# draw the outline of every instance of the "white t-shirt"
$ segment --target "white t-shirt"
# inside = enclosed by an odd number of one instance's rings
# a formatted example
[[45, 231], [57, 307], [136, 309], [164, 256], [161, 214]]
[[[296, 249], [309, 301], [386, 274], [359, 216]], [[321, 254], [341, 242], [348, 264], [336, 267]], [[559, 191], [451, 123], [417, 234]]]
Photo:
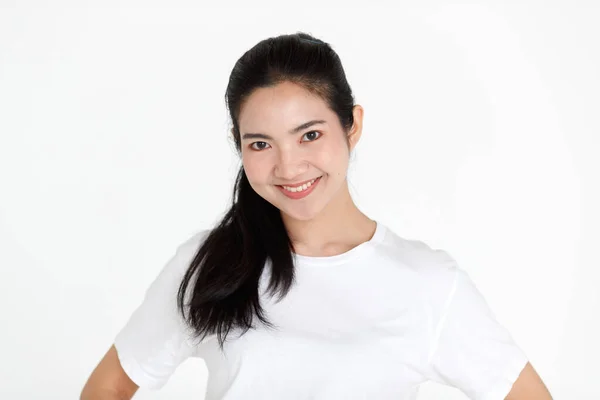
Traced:
[[179, 246], [176, 253], [148, 289], [144, 300], [115, 338], [115, 344], [122, 366], [131, 379], [142, 388], [157, 389], [162, 387], [180, 364], [189, 357], [201, 357], [206, 363], [209, 374], [206, 396], [208, 400], [240, 400], [244, 399], [281, 400], [416, 399], [419, 384], [429, 380], [456, 387], [473, 399], [500, 400], [505, 398], [528, 359], [506, 330], [496, 319], [470, 278], [445, 251], [433, 249], [423, 242], [401, 238], [380, 222], [372, 239], [342, 254], [329, 257], [311, 257], [296, 255], [296, 281], [286, 296], [277, 303], [278, 294], [272, 297], [266, 292], [271, 264], [266, 264], [260, 285], [261, 301], [267, 317], [278, 329], [267, 329], [255, 318], [256, 328], [239, 337], [240, 329], [230, 331], [222, 354], [214, 334], [198, 343], [177, 312], [176, 294], [183, 275], [208, 230], [201, 231]]

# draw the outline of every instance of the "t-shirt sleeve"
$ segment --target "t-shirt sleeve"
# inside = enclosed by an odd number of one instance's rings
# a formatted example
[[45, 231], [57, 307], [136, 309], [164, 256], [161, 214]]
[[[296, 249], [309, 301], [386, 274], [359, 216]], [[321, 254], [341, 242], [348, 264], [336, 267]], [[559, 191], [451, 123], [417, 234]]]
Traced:
[[507, 396], [520, 373], [528, 361], [527, 356], [515, 342], [506, 328], [499, 323], [483, 297], [465, 271], [454, 265], [444, 271], [448, 288], [436, 320], [432, 327], [433, 332], [427, 370], [429, 379], [457, 388], [474, 400], [503, 400]]
[[121, 365], [129, 377], [140, 387], [154, 390], [163, 387], [179, 365], [189, 357], [194, 355], [196, 347], [192, 330], [188, 327], [177, 309], [177, 294], [179, 286], [188, 267], [193, 258], [202, 238], [207, 233], [202, 230], [179, 246], [174, 254], [148, 288], [142, 301], [116, 336], [114, 342]]

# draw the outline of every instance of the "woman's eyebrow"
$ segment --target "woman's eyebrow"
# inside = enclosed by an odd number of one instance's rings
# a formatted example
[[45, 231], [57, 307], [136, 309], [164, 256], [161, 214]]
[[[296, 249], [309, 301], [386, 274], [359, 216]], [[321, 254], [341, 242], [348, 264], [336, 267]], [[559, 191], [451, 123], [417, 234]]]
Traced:
[[[328, 123], [324, 120], [311, 120], [296, 127], [289, 131], [290, 134], [295, 134], [314, 125], [320, 124], [324, 124]], [[241, 136], [243, 140], [248, 139], [261, 139], [274, 140], [271, 136], [261, 133], [245, 133]]]

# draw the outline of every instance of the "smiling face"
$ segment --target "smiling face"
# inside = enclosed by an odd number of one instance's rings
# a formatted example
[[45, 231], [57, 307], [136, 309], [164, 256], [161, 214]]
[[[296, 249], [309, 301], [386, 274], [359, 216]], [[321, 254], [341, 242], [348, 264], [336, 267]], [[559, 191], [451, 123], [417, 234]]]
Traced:
[[[337, 116], [327, 105], [323, 99], [294, 83], [284, 82], [273, 87], [256, 89], [246, 100], [242, 106], [238, 120], [241, 137], [241, 151], [243, 167], [250, 184], [259, 195], [289, 217], [299, 220], [313, 219], [334, 200], [339, 200], [340, 193], [347, 193], [346, 173], [348, 169], [349, 155], [360, 133], [353, 136], [349, 143]], [[315, 178], [320, 178], [304, 192], [306, 186], [288, 191], [281, 186], [296, 187]]]

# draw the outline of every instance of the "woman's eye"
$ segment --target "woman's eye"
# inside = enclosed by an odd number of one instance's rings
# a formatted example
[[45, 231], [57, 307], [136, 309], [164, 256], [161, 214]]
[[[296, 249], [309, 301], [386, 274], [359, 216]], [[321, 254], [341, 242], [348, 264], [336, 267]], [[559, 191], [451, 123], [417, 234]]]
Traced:
[[266, 147], [260, 146], [257, 147], [256, 145], [259, 144], [268, 145], [266, 144], [268, 143], [259, 141], [260, 142], [255, 142], [250, 145], [250, 146], [253, 150], [257, 150], [259, 151], [264, 149]]
[[[313, 141], [320, 137], [321, 135], [321, 133], [317, 131], [310, 131], [312, 132], [308, 132], [303, 136], [307, 136], [308, 137], [310, 135], [309, 141]], [[316, 137], [313, 136], [317, 135], [316, 136]]]

